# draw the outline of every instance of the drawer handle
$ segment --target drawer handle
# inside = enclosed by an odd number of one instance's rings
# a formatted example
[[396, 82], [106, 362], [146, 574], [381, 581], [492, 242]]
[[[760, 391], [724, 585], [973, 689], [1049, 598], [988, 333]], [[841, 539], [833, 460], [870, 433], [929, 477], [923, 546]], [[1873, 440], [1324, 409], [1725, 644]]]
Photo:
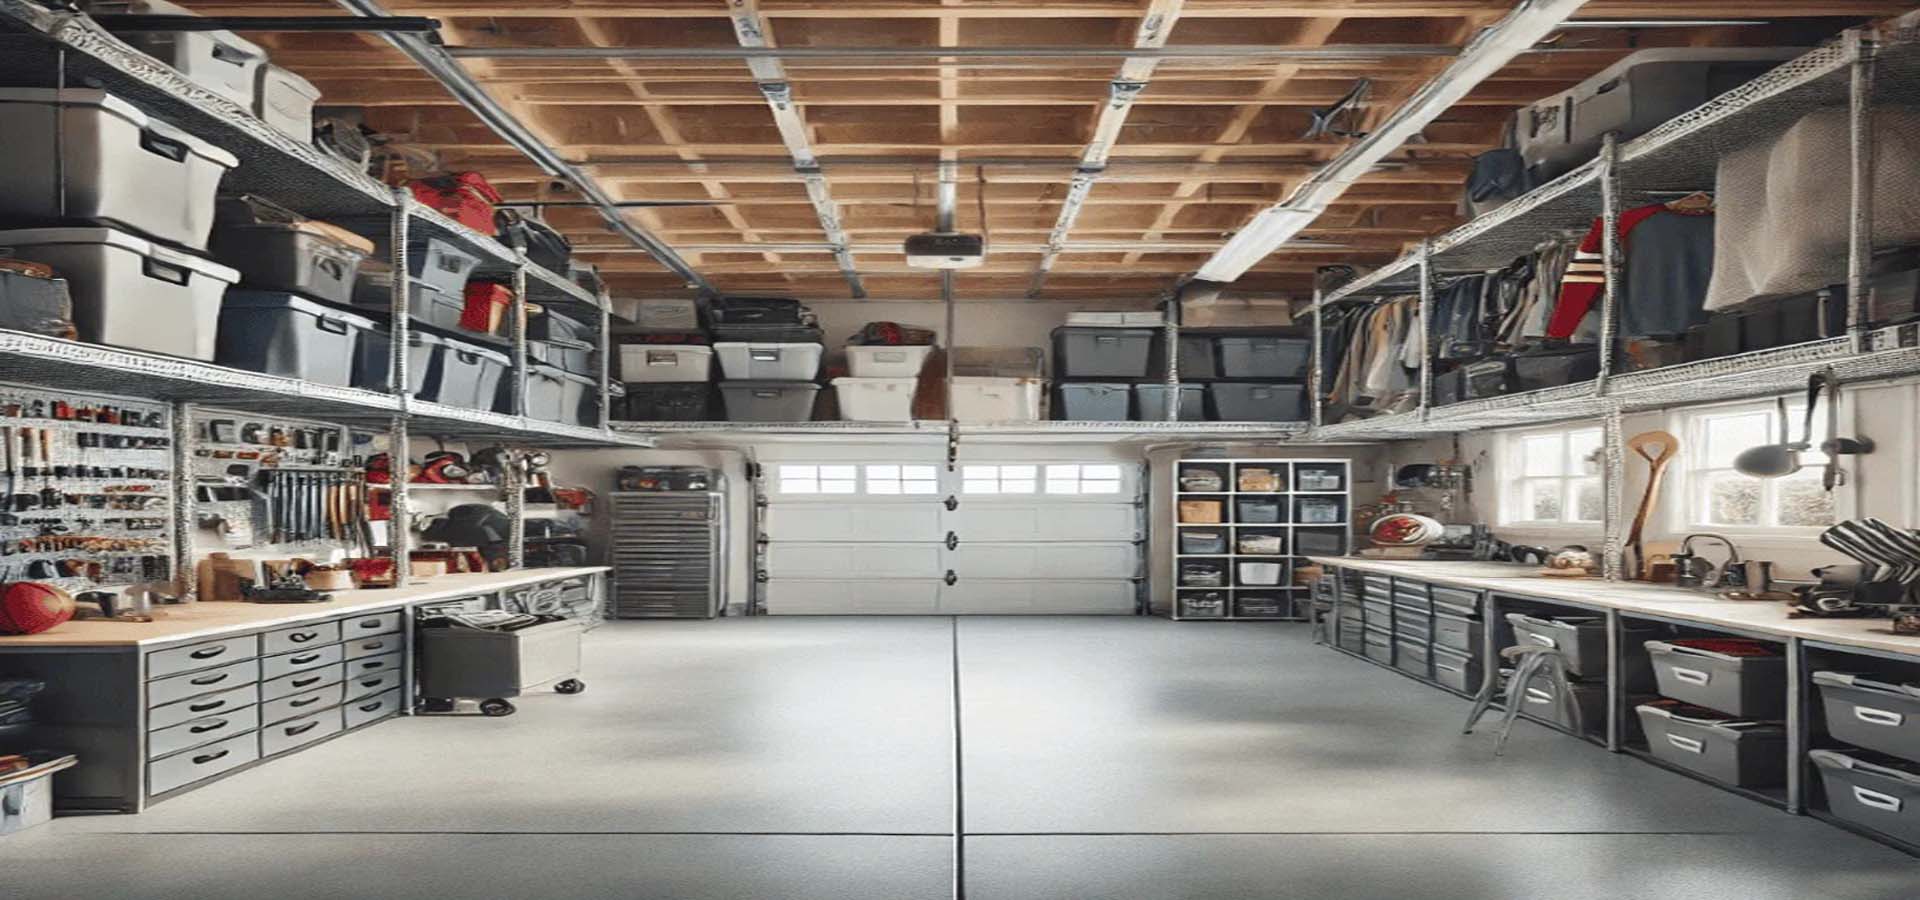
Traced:
[[1670, 667], [1669, 671], [1677, 681], [1698, 686], [1708, 685], [1710, 679], [1710, 674], [1704, 671], [1678, 667]]
[[227, 651], [228, 647], [224, 645], [218, 645], [194, 651], [189, 654], [191, 659], [200, 660], [213, 658], [223, 654]]
[[315, 696], [298, 700], [290, 701], [289, 706], [293, 708], [302, 708], [321, 701], [323, 698], [319, 696]]
[[375, 711], [383, 706], [385, 702], [377, 700], [360, 706], [359, 709], [364, 712], [371, 712]]
[[201, 734], [222, 729], [229, 725], [231, 721], [224, 719], [217, 719], [206, 724], [190, 727], [189, 732], [192, 734]]
[[308, 732], [318, 727], [320, 723], [316, 720], [302, 725], [290, 727], [283, 729], [285, 735], [290, 737], [300, 735]]
[[358, 627], [365, 629], [377, 628], [381, 626], [381, 621], [377, 619], [365, 619], [358, 622]]
[[1896, 797], [1853, 785], [1852, 790], [1856, 800], [1863, 805], [1876, 809], [1889, 812], [1899, 812], [1902, 807], [1902, 801]]
[[218, 699], [206, 703], [189, 705], [189, 712], [200, 713], [215, 710], [223, 707], [227, 704], [227, 700], [223, 699]]
[[373, 650], [385, 646], [386, 642], [383, 640], [374, 640], [362, 643], [361, 648], [367, 650]]
[[322, 659], [324, 654], [318, 653], [314, 653], [290, 658], [289, 663], [296, 665], [303, 665]]
[[227, 679], [231, 673], [225, 672], [221, 672], [207, 676], [203, 676], [189, 680], [189, 683], [196, 686], [203, 686], [216, 684]]
[[305, 643], [319, 636], [319, 632], [300, 632], [289, 635], [289, 640], [295, 643]]
[[1689, 753], [1700, 754], [1704, 753], [1704, 743], [1698, 740], [1677, 735], [1669, 734], [1666, 739], [1672, 746]]
[[295, 679], [289, 682], [291, 685], [297, 688], [305, 687], [320, 682], [324, 676], [314, 676], [303, 679]]
[[361, 667], [364, 669], [377, 669], [384, 668], [386, 664], [382, 661], [378, 660], [363, 662]]
[[1866, 707], [1856, 706], [1854, 712], [1856, 718], [1869, 724], [1898, 727], [1903, 724], [1905, 718], [1903, 714]]
[[204, 765], [221, 759], [229, 755], [230, 750], [223, 749], [216, 752], [193, 757], [192, 762], [196, 765]]
[[384, 684], [386, 680], [385, 676], [365, 679], [360, 682], [361, 686], [370, 688]]

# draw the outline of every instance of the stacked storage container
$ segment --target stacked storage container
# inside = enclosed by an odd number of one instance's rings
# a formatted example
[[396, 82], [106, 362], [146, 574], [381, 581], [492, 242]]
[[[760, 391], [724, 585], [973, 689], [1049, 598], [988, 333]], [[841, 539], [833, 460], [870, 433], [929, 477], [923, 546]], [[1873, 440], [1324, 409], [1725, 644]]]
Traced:
[[548, 309], [528, 322], [529, 388], [529, 416], [545, 420], [580, 425], [598, 424], [598, 391], [597, 341], [593, 327], [557, 312]]
[[780, 298], [715, 298], [707, 309], [715, 341], [713, 349], [722, 375], [720, 389], [729, 422], [810, 422], [819, 387], [816, 381], [824, 351], [819, 327], [811, 312], [795, 300]]
[[1750, 789], [1782, 788], [1786, 784], [1789, 753], [1785, 726], [1787, 662], [1782, 646], [1770, 642], [1735, 638], [1653, 639], [1643, 644], [1662, 698], [1635, 707], [1651, 754], [1658, 759], [1723, 784]]
[[[1571, 705], [1563, 702], [1554, 683], [1544, 670], [1520, 689], [1523, 713], [1570, 731], [1577, 727], [1568, 710], [1576, 707], [1580, 713], [1579, 726], [1589, 738], [1606, 734], [1607, 680], [1610, 668], [1606, 620], [1600, 616], [1561, 611], [1507, 612], [1501, 646], [1517, 644], [1549, 647], [1561, 653], [1572, 694]], [[1650, 665], [1645, 657], [1629, 654], [1622, 676], [1628, 696], [1651, 692], [1654, 680]], [[1625, 627], [1622, 636], [1631, 645], [1656, 636], [1651, 628]]]
[[1045, 351], [1035, 347], [955, 347], [950, 392], [952, 418], [961, 423], [983, 423], [1037, 420], [1041, 418], [1041, 403], [1044, 384]]
[[[1162, 339], [1158, 313], [1078, 313], [1069, 315], [1069, 324], [1053, 331], [1055, 385], [1053, 417], [1060, 420], [1092, 421], [1164, 420], [1167, 397], [1164, 383], [1147, 384], [1154, 344]], [[1182, 418], [1198, 418], [1198, 405], [1182, 402]], [[1136, 402], [1154, 407], [1149, 414], [1135, 415]]]
[[[1809, 755], [1823, 789], [1826, 812], [1847, 823], [1901, 841], [1910, 848], [1920, 849], [1920, 665], [1821, 653], [1818, 663], [1824, 665], [1810, 676], [1818, 697], [1816, 723], [1824, 719], [1824, 733], [1833, 747], [1812, 750]], [[1838, 662], [1855, 671], [1835, 671], [1823, 666]]]
[[634, 321], [633, 335], [622, 339], [619, 354], [619, 377], [626, 389], [624, 419], [640, 421], [709, 421], [719, 418], [713, 396], [714, 350], [702, 325], [699, 302], [693, 299], [670, 298], [636, 300], [629, 316]]
[[933, 350], [932, 344], [850, 344], [845, 347], [849, 376], [833, 379], [841, 419], [851, 421], [905, 422], [914, 419], [913, 410], [921, 371]]

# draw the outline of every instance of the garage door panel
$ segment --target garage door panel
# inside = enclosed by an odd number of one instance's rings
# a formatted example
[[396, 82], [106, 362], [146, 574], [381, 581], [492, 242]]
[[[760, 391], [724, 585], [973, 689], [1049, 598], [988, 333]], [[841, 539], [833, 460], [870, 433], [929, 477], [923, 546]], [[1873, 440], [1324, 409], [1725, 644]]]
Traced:
[[1133, 543], [963, 542], [947, 555], [948, 566], [964, 578], [994, 578], [1048, 580], [1071, 579], [1107, 579], [1137, 575], [1138, 551]]
[[927, 615], [940, 613], [939, 600], [944, 585], [937, 579], [847, 579], [816, 580], [773, 578], [765, 586], [765, 611], [770, 614], [815, 615], [853, 614], [864, 615]]
[[911, 504], [889, 503], [864, 503], [850, 498], [843, 503], [792, 502], [771, 504], [766, 511], [764, 528], [768, 539], [776, 541], [837, 541], [864, 542], [895, 540], [905, 537], [926, 540], [937, 540], [943, 537], [940, 515], [943, 509], [934, 502]]
[[1141, 538], [1138, 510], [1131, 504], [1051, 504], [1043, 502], [972, 502], [962, 501], [957, 509], [947, 512], [943, 518], [947, 530], [954, 532], [964, 541], [1006, 541], [1029, 540], [1060, 541], [1132, 541]]
[[1135, 608], [1136, 588], [1134, 582], [1127, 580], [1052, 581], [1026, 580], [963, 579], [959, 583], [944, 588], [939, 595], [940, 613], [953, 615], [970, 614], [1001, 615], [1038, 614], [1131, 614]]
[[768, 544], [765, 552], [767, 568], [778, 577], [799, 579], [818, 578], [937, 578], [943, 573], [940, 544], [892, 542], [834, 543], [781, 542]]

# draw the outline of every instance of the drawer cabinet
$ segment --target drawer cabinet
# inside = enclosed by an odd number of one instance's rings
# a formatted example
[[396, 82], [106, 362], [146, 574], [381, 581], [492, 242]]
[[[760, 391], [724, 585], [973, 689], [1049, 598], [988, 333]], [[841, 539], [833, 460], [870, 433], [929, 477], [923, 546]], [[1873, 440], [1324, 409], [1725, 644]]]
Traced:
[[259, 706], [240, 706], [231, 712], [191, 720], [150, 732], [148, 739], [148, 759], [156, 759], [236, 735], [250, 733], [259, 725]]
[[343, 696], [343, 685], [337, 682], [326, 686], [265, 702], [261, 706], [260, 722], [269, 725], [339, 705]]
[[399, 632], [402, 628], [402, 611], [394, 611], [346, 618], [339, 623], [341, 640], [350, 640], [360, 637], [373, 636]]
[[268, 726], [259, 733], [260, 756], [268, 757], [287, 752], [309, 743], [328, 737], [343, 730], [341, 710], [336, 707]]
[[399, 672], [402, 664], [402, 654], [396, 652], [357, 660], [347, 664], [346, 673], [348, 678], [360, 678], [386, 672]]
[[402, 673], [396, 669], [389, 669], [362, 676], [355, 676], [344, 684], [344, 700], [350, 701], [400, 687], [402, 683]]
[[148, 765], [148, 792], [156, 796], [235, 769], [260, 758], [260, 743], [258, 734], [251, 732], [154, 761]]
[[149, 730], [157, 730], [177, 725], [192, 719], [228, 713], [240, 708], [253, 706], [258, 700], [259, 686], [249, 683], [243, 686], [202, 697], [192, 698], [154, 707], [148, 711], [147, 726]]
[[1429, 590], [1434, 610], [1465, 618], [1476, 616], [1480, 609], [1480, 594], [1476, 591], [1433, 585]]
[[147, 698], [149, 706], [157, 706], [206, 694], [220, 692], [259, 681], [260, 665], [258, 659], [250, 659], [216, 668], [177, 675], [151, 682], [147, 686]]
[[278, 654], [337, 643], [341, 640], [340, 622], [321, 623], [271, 631], [262, 636], [262, 654]]
[[401, 692], [396, 688], [371, 697], [352, 701], [343, 707], [345, 728], [353, 728], [397, 714], [401, 704]]
[[147, 656], [147, 679], [156, 679], [180, 673], [210, 668], [256, 657], [258, 653], [258, 638], [253, 635], [237, 637], [195, 644], [153, 652]]
[[404, 635], [396, 633], [369, 637], [352, 637], [343, 644], [343, 653], [346, 660], [351, 661], [367, 657], [398, 652], [403, 648]]
[[344, 668], [339, 664], [298, 672], [265, 682], [261, 689], [261, 700], [266, 701], [274, 700], [327, 685], [340, 683], [344, 678]]
[[264, 678], [271, 679], [294, 673], [322, 667], [341, 662], [343, 658], [342, 648], [337, 644], [268, 657], [262, 661], [261, 671]]

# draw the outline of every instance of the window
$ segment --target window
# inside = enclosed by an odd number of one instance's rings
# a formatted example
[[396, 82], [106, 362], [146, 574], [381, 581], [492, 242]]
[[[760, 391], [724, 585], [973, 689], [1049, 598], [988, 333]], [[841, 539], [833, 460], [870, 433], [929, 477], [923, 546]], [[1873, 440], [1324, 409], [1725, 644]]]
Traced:
[[[1777, 479], [1758, 479], [1739, 473], [1734, 467], [1734, 459], [1746, 449], [1780, 442], [1780, 410], [1774, 403], [1699, 411], [1686, 416], [1682, 451], [1686, 466], [1685, 526], [1725, 528], [1821, 528], [1835, 522], [1834, 496], [1823, 488], [1821, 471], [1828, 458], [1817, 449], [1828, 437], [1824, 421], [1813, 422], [1809, 450], [1800, 452], [1801, 470]], [[1790, 439], [1800, 441], [1805, 407], [1803, 403], [1787, 406], [1787, 427], [1795, 430]]]
[[1057, 495], [1092, 494], [1119, 494], [1122, 489], [1122, 478], [1121, 467], [1117, 465], [1091, 465], [1066, 464], [1046, 466], [1045, 493]]
[[965, 494], [1031, 494], [1036, 493], [1039, 467], [1034, 465], [968, 465], [962, 467], [962, 489]]
[[1504, 436], [1506, 457], [1505, 524], [1600, 524], [1604, 513], [1604, 499], [1599, 464], [1593, 457], [1603, 444], [1602, 431], [1596, 427], [1573, 430], [1515, 433]]
[[778, 467], [778, 491], [783, 494], [852, 494], [857, 492], [857, 467], [852, 465], [783, 465]]
[[932, 495], [939, 493], [939, 483], [937, 467], [928, 465], [869, 465], [865, 467], [865, 493], [869, 495]]

